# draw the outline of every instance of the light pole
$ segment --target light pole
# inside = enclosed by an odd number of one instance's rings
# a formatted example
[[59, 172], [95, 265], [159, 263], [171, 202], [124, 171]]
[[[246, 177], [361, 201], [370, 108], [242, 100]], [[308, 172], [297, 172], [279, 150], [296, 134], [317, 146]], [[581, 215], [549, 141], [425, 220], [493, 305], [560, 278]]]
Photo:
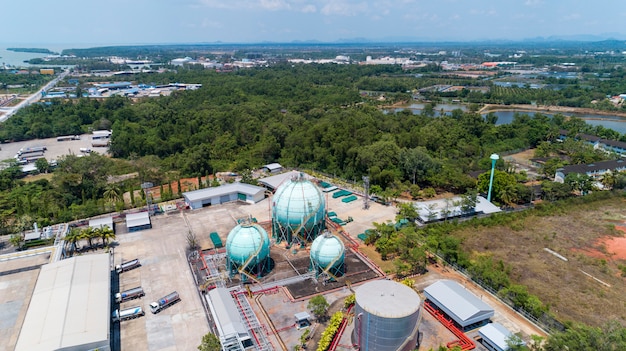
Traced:
[[488, 193], [487, 201], [491, 202], [491, 196], [493, 184], [494, 175], [495, 167], [496, 163], [500, 156], [495, 153], [491, 155], [490, 158], [492, 161], [492, 165], [490, 179]]

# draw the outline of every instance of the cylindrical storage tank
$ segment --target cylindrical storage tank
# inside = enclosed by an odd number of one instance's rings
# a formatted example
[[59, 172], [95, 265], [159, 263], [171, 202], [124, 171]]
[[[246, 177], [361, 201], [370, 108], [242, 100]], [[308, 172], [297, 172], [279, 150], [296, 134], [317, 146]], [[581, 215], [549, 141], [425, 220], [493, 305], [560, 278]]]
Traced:
[[242, 268], [248, 272], [255, 272], [259, 275], [263, 273], [263, 267], [269, 258], [270, 250], [270, 242], [268, 234], [262, 227], [257, 224], [251, 223], [242, 223], [233, 228], [228, 235], [226, 242], [227, 259], [232, 268]]
[[275, 236], [279, 242], [286, 241], [289, 245], [295, 240], [300, 240], [311, 241], [325, 228], [324, 224], [326, 208], [325, 199], [323, 194], [317, 186], [302, 175], [300, 175], [279, 186], [273, 197], [272, 216], [272, 222]]
[[421, 318], [421, 300], [416, 291], [403, 284], [388, 280], [376, 280], [364, 284], [356, 289], [355, 296], [355, 311], [354, 330], [352, 336], [353, 343], [362, 351], [407, 351], [416, 349], [418, 341], [418, 329]]
[[310, 252], [310, 257], [313, 269], [316, 270], [316, 274], [326, 271], [336, 277], [344, 274], [344, 270], [345, 248], [343, 242], [337, 237], [326, 231], [324, 234], [319, 236], [312, 242]]

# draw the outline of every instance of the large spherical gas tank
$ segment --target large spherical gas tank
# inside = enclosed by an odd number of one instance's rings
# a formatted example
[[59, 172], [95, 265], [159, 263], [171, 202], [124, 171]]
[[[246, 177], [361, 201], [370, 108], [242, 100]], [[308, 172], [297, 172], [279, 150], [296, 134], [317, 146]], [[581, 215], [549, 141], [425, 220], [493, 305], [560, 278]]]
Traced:
[[394, 351], [399, 350], [404, 351], [415, 350], [418, 337], [418, 329], [420, 318], [420, 298], [416, 291], [403, 284], [388, 280], [376, 280], [364, 284], [357, 288], [355, 294], [355, 325], [352, 337], [353, 343], [357, 344], [361, 350]]
[[343, 242], [337, 237], [331, 234], [327, 233], [319, 236], [311, 243], [310, 255], [313, 262], [323, 269], [328, 268], [331, 263], [333, 267], [338, 267], [343, 264], [345, 252], [345, 248]]
[[234, 263], [241, 265], [245, 263], [251, 257], [256, 255], [255, 259], [259, 262], [265, 259], [269, 256], [269, 251], [270, 241], [267, 232], [260, 226], [256, 224], [239, 224], [229, 232], [226, 242], [226, 249], [229, 259]]
[[301, 228], [308, 235], [302, 235], [308, 238], [316, 236], [319, 233], [310, 233], [316, 226], [324, 222], [326, 204], [323, 194], [315, 184], [301, 176], [290, 180], [279, 186], [274, 195], [273, 200], [273, 218], [281, 228], [289, 230], [293, 232]]

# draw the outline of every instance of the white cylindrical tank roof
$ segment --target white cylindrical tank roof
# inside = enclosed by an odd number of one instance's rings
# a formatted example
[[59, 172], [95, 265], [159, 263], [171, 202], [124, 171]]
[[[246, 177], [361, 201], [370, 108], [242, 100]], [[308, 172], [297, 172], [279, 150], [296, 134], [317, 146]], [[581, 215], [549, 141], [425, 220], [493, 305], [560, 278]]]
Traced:
[[365, 311], [374, 315], [386, 318], [402, 318], [411, 315], [420, 309], [421, 300], [416, 291], [403, 284], [388, 280], [374, 280], [366, 283], [357, 288], [355, 294], [356, 303]]

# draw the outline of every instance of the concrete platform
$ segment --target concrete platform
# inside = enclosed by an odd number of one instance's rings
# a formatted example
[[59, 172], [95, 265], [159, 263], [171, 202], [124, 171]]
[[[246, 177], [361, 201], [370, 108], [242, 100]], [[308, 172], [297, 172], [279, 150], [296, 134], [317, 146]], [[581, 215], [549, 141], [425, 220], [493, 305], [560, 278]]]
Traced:
[[[113, 325], [114, 335], [114, 345], [119, 344], [121, 350], [195, 350], [200, 343], [202, 338], [209, 330], [207, 319], [190, 270], [187, 262], [185, 237], [188, 229], [185, 221], [180, 213], [152, 217], [153, 228], [137, 232], [118, 234], [116, 240], [119, 244], [114, 250], [115, 265], [134, 258], [139, 258], [142, 266], [119, 275], [119, 289], [113, 288], [114, 292], [142, 285], [146, 295], [142, 298], [122, 303], [121, 308], [141, 306], [147, 314], [143, 317]], [[156, 314], [150, 312], [149, 303], [173, 291], [177, 291], [181, 298], [180, 302]]]

